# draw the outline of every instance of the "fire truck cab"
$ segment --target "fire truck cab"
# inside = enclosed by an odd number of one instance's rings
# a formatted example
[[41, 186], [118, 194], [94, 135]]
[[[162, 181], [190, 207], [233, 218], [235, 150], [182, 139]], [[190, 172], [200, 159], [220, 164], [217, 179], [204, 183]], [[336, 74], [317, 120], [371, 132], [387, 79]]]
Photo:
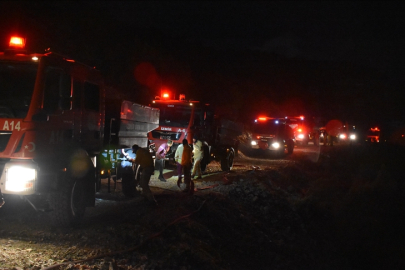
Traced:
[[314, 124], [310, 123], [304, 116], [300, 116], [296, 117], [286, 117], [282, 119], [279, 120], [284, 121], [293, 129], [295, 141], [297, 145], [308, 145], [309, 142], [311, 142], [315, 145], [319, 145], [319, 131], [314, 128]]
[[[48, 211], [56, 225], [69, 226], [79, 222], [84, 215], [86, 206], [95, 206], [95, 194], [99, 184], [103, 166], [101, 157], [105, 147], [117, 142], [114, 149], [129, 147], [134, 143], [147, 147], [147, 132], [157, 127], [159, 111], [146, 106], [137, 106], [131, 102], [120, 102], [117, 107], [107, 103], [104, 80], [99, 71], [65, 56], [48, 51], [42, 54], [27, 53], [24, 49], [25, 39], [13, 37], [7, 50], [0, 53], [0, 191], [7, 196], [19, 196], [27, 201], [37, 210]], [[107, 118], [106, 107], [115, 107], [113, 117]]]
[[226, 171], [232, 169], [234, 157], [237, 153], [239, 142], [237, 138], [241, 133], [242, 126], [235, 122], [215, 115], [214, 110], [209, 104], [203, 104], [198, 101], [186, 100], [185, 95], [180, 95], [178, 100], [172, 99], [171, 94], [164, 92], [149, 105], [160, 109], [159, 127], [148, 133], [149, 144], [154, 146], [149, 149], [157, 149], [160, 145], [168, 140], [172, 140], [173, 144], [170, 151], [166, 157], [167, 159], [172, 160], [178, 145], [182, 143], [183, 139], [187, 139], [189, 144], [193, 145], [193, 138], [196, 137], [203, 142], [204, 157], [201, 163], [201, 167], [203, 171], [212, 160], [220, 161], [222, 170]]
[[284, 119], [268, 117], [266, 116], [261, 116], [256, 119], [253, 122], [250, 126], [245, 129], [242, 136], [240, 136], [241, 146], [245, 151], [250, 152], [254, 152], [271, 151], [280, 154], [289, 153], [287, 154], [292, 154], [295, 146], [293, 129], [286, 123]]

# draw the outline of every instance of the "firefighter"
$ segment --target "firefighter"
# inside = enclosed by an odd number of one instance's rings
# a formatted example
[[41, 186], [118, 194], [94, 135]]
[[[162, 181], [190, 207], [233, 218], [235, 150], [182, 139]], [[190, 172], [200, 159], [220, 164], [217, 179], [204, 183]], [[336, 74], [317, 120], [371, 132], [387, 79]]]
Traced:
[[162, 143], [164, 144], [160, 145], [156, 153], [156, 158], [155, 160], [156, 166], [159, 171], [159, 177], [158, 177], [160, 181], [164, 182], [168, 181], [164, 178], [163, 174], [163, 170], [165, 166], [165, 159], [166, 155], [170, 149], [173, 144], [174, 143], [170, 140], [168, 140], [167, 143]]
[[153, 159], [151, 155], [148, 150], [144, 148], [140, 148], [138, 145], [134, 144], [132, 147], [132, 151], [136, 155], [135, 159], [131, 159], [132, 163], [139, 164], [142, 171], [140, 180], [139, 185], [141, 186], [143, 195], [149, 202], [154, 204], [157, 205], [157, 203], [150, 189], [149, 184], [151, 176], [154, 172], [154, 166]]
[[192, 194], [194, 191], [194, 183], [191, 178], [192, 158], [192, 149], [191, 147], [188, 143], [187, 139], [183, 139], [183, 150], [181, 164], [183, 168], [184, 172], [184, 181], [186, 185], [186, 188], [182, 191], [184, 192], [188, 192]]
[[193, 150], [194, 164], [191, 177], [194, 178], [196, 174], [198, 175], [197, 179], [202, 179], [201, 165], [201, 161], [202, 161], [204, 155], [203, 150], [203, 145], [200, 139], [199, 141], [198, 138], [193, 138]]
[[175, 154], [175, 160], [177, 167], [178, 180], [177, 181], [177, 185], [180, 189], [180, 185], [182, 182], [182, 171], [183, 169], [181, 164], [183, 151], [183, 144], [179, 144], [177, 148]]

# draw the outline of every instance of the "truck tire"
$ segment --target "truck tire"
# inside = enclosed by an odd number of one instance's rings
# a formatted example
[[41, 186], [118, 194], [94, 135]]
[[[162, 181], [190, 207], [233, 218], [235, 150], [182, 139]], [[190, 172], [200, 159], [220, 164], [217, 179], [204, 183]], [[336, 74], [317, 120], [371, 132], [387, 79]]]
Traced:
[[52, 211], [50, 213], [52, 219], [52, 223], [57, 226], [69, 227], [77, 224], [82, 220], [87, 206], [95, 205], [95, 191], [96, 177], [93, 163], [84, 149], [78, 149], [73, 147], [70, 151], [68, 150], [64, 151], [66, 159], [61, 159], [62, 163], [58, 164], [57, 167], [62, 166], [68, 170], [58, 175], [57, 182], [57, 189], [49, 194], [49, 205]]
[[292, 154], [294, 149], [294, 142], [292, 141], [288, 141], [287, 144], [287, 152], [288, 154]]
[[84, 184], [84, 179], [70, 179], [62, 183], [58, 192], [54, 192], [50, 194], [50, 198], [49, 200], [52, 211], [50, 213], [52, 219], [52, 223], [56, 226], [69, 227], [73, 226], [79, 223], [83, 217], [85, 212], [86, 204], [86, 194]]
[[230, 149], [228, 153], [221, 158], [221, 167], [222, 171], [229, 171], [231, 170], [233, 166], [233, 162], [235, 155], [234, 150], [232, 149]]

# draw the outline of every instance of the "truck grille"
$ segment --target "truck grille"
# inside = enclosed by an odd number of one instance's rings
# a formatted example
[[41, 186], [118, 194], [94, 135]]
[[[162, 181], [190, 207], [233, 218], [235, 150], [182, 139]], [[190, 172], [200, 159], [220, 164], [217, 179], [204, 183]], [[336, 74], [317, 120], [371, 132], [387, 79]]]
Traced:
[[3, 152], [6, 148], [12, 133], [10, 132], [0, 131], [0, 152]]
[[181, 136], [181, 133], [174, 132], [158, 131], [154, 130], [153, 132], [152, 130], [152, 137], [156, 139], [166, 139], [175, 140], [179, 140]]

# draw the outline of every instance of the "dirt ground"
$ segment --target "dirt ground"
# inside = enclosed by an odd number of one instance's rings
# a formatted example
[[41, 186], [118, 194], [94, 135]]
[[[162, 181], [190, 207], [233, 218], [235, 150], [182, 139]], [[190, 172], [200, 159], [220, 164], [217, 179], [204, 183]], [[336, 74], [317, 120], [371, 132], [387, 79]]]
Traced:
[[140, 196], [132, 199], [125, 198], [120, 191], [120, 181], [110, 183], [110, 194], [107, 189], [108, 180], [104, 178], [102, 191], [97, 196], [96, 207], [88, 209], [82, 224], [74, 228], [55, 228], [50, 225], [47, 215], [34, 212], [27, 203], [17, 203], [13, 207], [11, 201], [2, 208], [0, 214], [0, 269], [103, 269], [107, 270], [124, 269], [357, 269], [349, 257], [345, 257], [331, 235], [326, 214], [302, 207], [302, 201], [309, 196], [314, 178], [327, 177], [328, 162], [322, 161], [324, 154], [318, 154], [319, 162], [309, 161], [306, 153], [298, 153], [286, 159], [260, 158], [250, 158], [241, 154], [236, 158], [234, 168], [229, 172], [221, 172], [217, 163], [210, 164], [202, 180], [195, 180], [195, 195], [184, 194], [176, 185], [177, 177], [171, 169], [164, 172], [168, 182], [157, 181], [157, 175], [152, 177], [150, 185], [158, 203], [158, 207], [147, 204]]

